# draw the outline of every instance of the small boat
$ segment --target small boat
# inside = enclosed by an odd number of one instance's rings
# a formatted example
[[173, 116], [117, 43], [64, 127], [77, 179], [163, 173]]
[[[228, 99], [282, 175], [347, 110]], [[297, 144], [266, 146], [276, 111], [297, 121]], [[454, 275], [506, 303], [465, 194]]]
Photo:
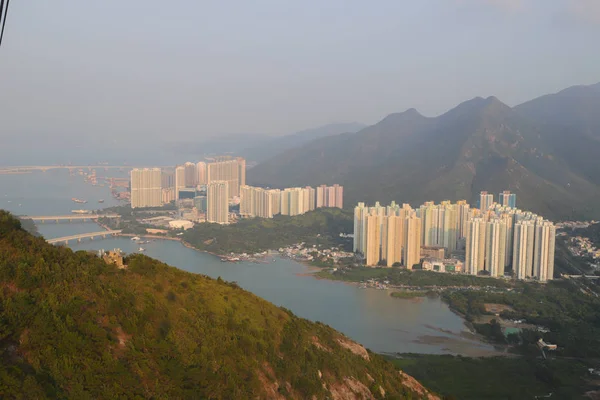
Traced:
[[139, 247], [138, 251], [141, 252], [145, 251], [146, 250], [142, 247]]
[[98, 203], [104, 203], [104, 199], [100, 199], [99, 198]]
[[140, 237], [134, 236], [136, 237], [132, 237], [131, 239], [132, 241], [136, 241], [140, 240]]
[[81, 209], [77, 210], [72, 210], [70, 211], [74, 214], [90, 214], [93, 212], [90, 210], [86, 210]]

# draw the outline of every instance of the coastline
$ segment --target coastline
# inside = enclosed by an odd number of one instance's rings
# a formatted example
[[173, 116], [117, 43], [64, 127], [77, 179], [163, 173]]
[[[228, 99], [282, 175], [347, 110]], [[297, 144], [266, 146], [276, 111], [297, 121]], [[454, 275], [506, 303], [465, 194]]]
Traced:
[[[443, 334], [422, 335], [414, 340], [415, 343], [432, 346], [438, 346], [442, 344], [447, 354], [457, 354], [470, 357], [510, 356], [512, 354], [506, 353], [502, 353], [496, 350], [484, 348], [480, 346], [493, 346], [493, 344], [488, 342], [481, 336], [475, 333], [469, 327], [463, 315], [449, 307], [447, 308], [455, 314], [460, 317], [466, 329], [461, 332], [452, 332], [451, 334], [439, 328], [433, 329]], [[279, 252], [275, 250], [269, 250], [268, 254], [274, 256], [279, 256], [296, 262], [304, 267], [304, 271], [293, 274], [300, 277], [311, 277], [315, 279], [341, 283], [357, 287], [360, 286], [360, 282], [347, 281], [317, 276], [316, 274], [324, 269], [314, 265], [309, 261], [305, 260], [298, 260], [289, 257], [281, 256]], [[209, 254], [220, 259], [227, 256], [204, 250], [199, 249], [190, 243], [179, 237], [173, 237], [148, 234], [119, 234], [118, 237], [137, 237], [159, 240], [179, 241], [183, 246], [198, 252]], [[395, 288], [389, 288], [386, 291], [388, 296], [399, 289]], [[399, 300], [406, 300], [414, 303], [416, 299], [396, 299]], [[373, 288], [365, 288], [369, 289], [377, 290]]]

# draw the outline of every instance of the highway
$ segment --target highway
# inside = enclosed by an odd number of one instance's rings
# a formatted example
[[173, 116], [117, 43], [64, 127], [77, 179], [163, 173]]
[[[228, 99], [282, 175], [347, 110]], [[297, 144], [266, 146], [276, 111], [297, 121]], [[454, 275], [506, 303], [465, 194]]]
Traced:
[[80, 241], [83, 239], [93, 239], [97, 237], [101, 237], [104, 238], [108, 236], [114, 236], [120, 234], [122, 230], [107, 230], [109, 231], [94, 232], [90, 233], [86, 233], [57, 238], [49, 239], [46, 241], [50, 244], [63, 243], [67, 244], [69, 241], [74, 240]]
[[75, 214], [71, 215], [44, 216], [19, 216], [20, 219], [29, 219], [40, 222], [51, 221], [59, 222], [60, 221], [73, 221], [92, 220], [96, 220], [100, 218], [119, 218], [119, 214], [106, 214], [102, 215], [96, 214]]

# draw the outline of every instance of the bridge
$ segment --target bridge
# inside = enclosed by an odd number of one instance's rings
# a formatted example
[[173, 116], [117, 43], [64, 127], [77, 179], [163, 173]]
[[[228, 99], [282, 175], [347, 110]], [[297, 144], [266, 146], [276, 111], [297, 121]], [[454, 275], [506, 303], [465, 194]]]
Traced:
[[82, 239], [88, 239], [88, 238], [92, 240], [96, 238], [105, 238], [109, 236], [114, 236], [120, 234], [122, 230], [110, 230], [106, 231], [96, 232], [80, 234], [57, 238], [46, 240], [50, 244], [54, 244], [61, 243], [68, 244], [68, 242], [72, 240], [76, 240], [80, 243]]
[[47, 166], [10, 166], [0, 167], [0, 173], [18, 173], [23, 172], [42, 171], [46, 171], [56, 169], [60, 169], [79, 170], [79, 169], [91, 171], [93, 169], [124, 169], [143, 168], [145, 167], [128, 166], [124, 165], [120, 166], [108, 165], [80, 165], [82, 166], [74, 165], [51, 165]]
[[580, 275], [574, 275], [562, 274], [562, 278], [563, 277], [570, 279], [574, 279], [583, 278], [591, 280], [600, 279], [600, 276], [594, 275], [584, 275], [586, 274]]
[[97, 220], [100, 218], [117, 218], [121, 217], [117, 214], [75, 214], [71, 215], [44, 216], [20, 216], [19, 219], [30, 219], [34, 221], [41, 222], [52, 221], [57, 223], [61, 221], [66, 221], [71, 222], [76, 221], [76, 222], [88, 220]]

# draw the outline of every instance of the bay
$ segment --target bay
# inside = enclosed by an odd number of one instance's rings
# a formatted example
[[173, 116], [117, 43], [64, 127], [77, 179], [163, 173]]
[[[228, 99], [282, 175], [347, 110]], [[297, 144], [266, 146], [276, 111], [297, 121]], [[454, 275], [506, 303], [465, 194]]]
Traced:
[[[393, 299], [387, 290], [361, 289], [352, 284], [315, 279], [307, 274], [309, 268], [292, 260], [275, 256], [271, 263], [225, 263], [215, 256], [185, 247], [179, 241], [155, 240], [143, 245], [146, 254], [183, 270], [236, 282], [243, 288], [279, 306], [286, 307], [299, 316], [327, 324], [374, 351], [384, 353], [407, 352], [441, 354], [446, 353], [478, 356], [494, 354], [493, 347], [475, 340], [467, 335], [464, 321], [437, 298], [409, 299]], [[48, 171], [17, 175], [0, 175], [0, 207], [20, 214], [53, 215], [68, 214], [73, 207], [71, 197], [94, 199], [101, 198], [107, 199], [104, 206], [117, 205], [116, 201], [111, 198], [108, 187], [93, 186], [84, 182], [82, 176], [71, 176], [65, 171]], [[102, 230], [96, 223], [56, 223], [37, 224], [39, 231], [46, 239]], [[93, 250], [118, 248], [128, 253], [138, 252], [139, 245], [128, 238], [116, 238], [90, 241], [70, 242], [72, 250]], [[98, 208], [97, 204], [87, 203], [88, 209]]]

